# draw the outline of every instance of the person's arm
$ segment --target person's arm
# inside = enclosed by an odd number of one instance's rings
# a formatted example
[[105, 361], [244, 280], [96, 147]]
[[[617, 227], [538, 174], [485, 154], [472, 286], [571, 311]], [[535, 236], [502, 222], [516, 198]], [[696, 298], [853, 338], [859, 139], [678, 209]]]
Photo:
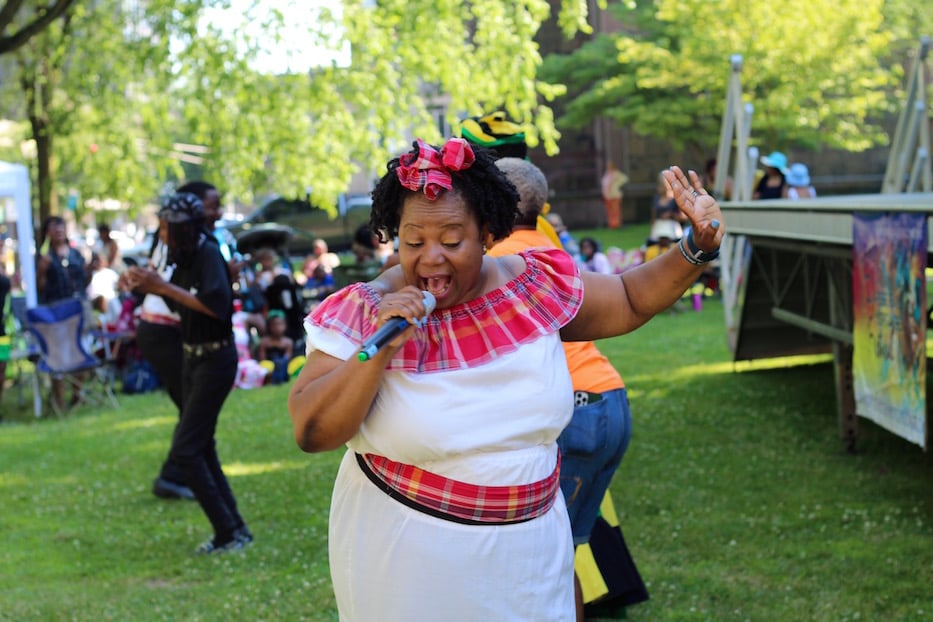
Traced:
[[117, 261], [119, 250], [117, 243], [113, 240], [108, 240], [105, 248], [107, 255], [108, 266], [113, 266]]
[[42, 292], [46, 286], [48, 270], [51, 264], [51, 259], [48, 255], [44, 254], [37, 257], [36, 278], [36, 286], [37, 292]]
[[383, 271], [374, 279], [368, 283], [376, 292], [383, 296], [400, 289], [405, 286], [404, 278], [404, 274], [400, 265], [396, 265]]
[[[584, 296], [580, 310], [571, 322], [561, 329], [561, 338], [566, 341], [590, 341], [631, 332], [674, 303], [699, 277], [707, 266], [693, 264], [687, 261], [679, 249], [674, 249], [619, 275], [604, 275], [585, 272], [581, 274], [584, 284]], [[719, 248], [725, 230], [719, 205], [703, 188], [698, 176], [691, 170], [689, 179], [675, 166], [664, 174], [674, 189], [674, 195], [679, 207], [692, 223], [694, 241], [698, 248], [706, 252], [711, 252]]]
[[215, 319], [218, 315], [193, 294], [187, 290], [164, 280], [155, 270], [138, 267], [129, 267], [127, 282], [134, 291], [145, 294], [152, 293], [172, 301]]
[[285, 353], [286, 359], [291, 359], [292, 357], [294, 346], [294, 341], [290, 338], [287, 337], [283, 339]]
[[[290, 391], [288, 405], [297, 444], [305, 452], [320, 452], [338, 448], [355, 435], [369, 411], [384, 376], [386, 363], [413, 333], [413, 325], [364, 363], [353, 357], [345, 361], [316, 350], [310, 353], [304, 366]], [[380, 326], [393, 317], [403, 317], [410, 320], [423, 317], [425, 313], [422, 292], [414, 287], [406, 287], [395, 293], [384, 296], [380, 305], [376, 325]]]
[[649, 321], [653, 316], [671, 306], [702, 274], [704, 266], [694, 266], [686, 261], [677, 250], [662, 254], [619, 275], [608, 275], [585, 271], [581, 273], [585, 292], [581, 308], [573, 320], [561, 329], [561, 336], [564, 341], [591, 341], [627, 333], [632, 331]]
[[268, 358], [266, 355], [266, 344], [268, 337], [263, 336], [260, 341], [257, 352], [257, 357], [259, 361], [268, 360]]
[[756, 185], [752, 198], [754, 200], [760, 199], [762, 195], [762, 191], [767, 183], [767, 174], [763, 174]]

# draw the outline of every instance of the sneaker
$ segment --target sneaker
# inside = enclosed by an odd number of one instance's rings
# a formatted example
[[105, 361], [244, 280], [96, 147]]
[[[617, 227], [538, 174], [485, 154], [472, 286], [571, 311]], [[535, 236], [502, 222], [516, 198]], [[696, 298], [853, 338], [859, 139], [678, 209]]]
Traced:
[[155, 496], [165, 499], [179, 499], [194, 500], [195, 496], [192, 490], [188, 487], [160, 477], [154, 481], [152, 491]]
[[243, 525], [234, 531], [233, 538], [241, 542], [244, 546], [252, 543], [254, 539], [253, 535], [247, 526]]
[[197, 547], [196, 554], [216, 554], [239, 550], [242, 550], [246, 544], [235, 536], [231, 540], [222, 544], [218, 543], [215, 538], [206, 541]]

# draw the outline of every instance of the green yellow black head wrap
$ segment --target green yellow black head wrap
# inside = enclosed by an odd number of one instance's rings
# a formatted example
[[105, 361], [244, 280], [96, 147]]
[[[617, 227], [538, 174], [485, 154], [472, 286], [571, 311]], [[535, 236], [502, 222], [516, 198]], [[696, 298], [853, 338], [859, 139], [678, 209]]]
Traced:
[[470, 143], [495, 150], [498, 157], [508, 157], [527, 158], [527, 145], [525, 141], [525, 134], [521, 126], [508, 120], [504, 112], [497, 111], [483, 116], [467, 118], [461, 122], [461, 136]]

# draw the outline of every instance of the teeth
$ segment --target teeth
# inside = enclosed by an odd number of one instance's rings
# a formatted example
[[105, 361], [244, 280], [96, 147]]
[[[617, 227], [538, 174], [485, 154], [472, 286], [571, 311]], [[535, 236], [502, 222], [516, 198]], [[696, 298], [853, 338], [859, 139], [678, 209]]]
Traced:
[[433, 277], [425, 280], [427, 290], [434, 294], [445, 291], [449, 281], [447, 278]]

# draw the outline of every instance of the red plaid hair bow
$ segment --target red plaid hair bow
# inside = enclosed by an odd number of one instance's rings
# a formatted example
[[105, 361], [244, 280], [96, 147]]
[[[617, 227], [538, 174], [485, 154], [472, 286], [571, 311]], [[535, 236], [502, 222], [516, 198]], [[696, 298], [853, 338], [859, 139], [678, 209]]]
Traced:
[[399, 181], [404, 187], [414, 191], [423, 189], [427, 199], [434, 201], [443, 189], [452, 190], [452, 173], [469, 169], [475, 160], [475, 154], [467, 141], [461, 138], [450, 138], [439, 151], [419, 138], [416, 143], [417, 152], [408, 153], [400, 157], [400, 164], [396, 170]]

